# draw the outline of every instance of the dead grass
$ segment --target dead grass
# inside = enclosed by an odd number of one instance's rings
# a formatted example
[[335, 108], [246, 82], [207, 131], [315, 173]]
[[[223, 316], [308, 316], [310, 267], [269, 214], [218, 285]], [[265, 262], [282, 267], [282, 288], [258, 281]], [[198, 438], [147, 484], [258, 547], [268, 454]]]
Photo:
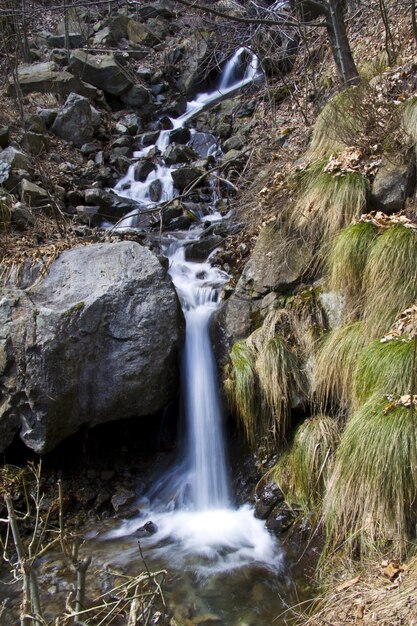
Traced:
[[[387, 561], [382, 557], [378, 560], [366, 561], [359, 566], [353, 567], [351, 562], [339, 561], [337, 569], [339, 576], [335, 576], [322, 595], [313, 602], [305, 613], [300, 612], [287, 622], [301, 626], [344, 626], [356, 624], [362, 626], [417, 626], [417, 616], [415, 600], [417, 596], [417, 557], [413, 558], [405, 564], [400, 564], [398, 574], [394, 580], [389, 579]], [[293, 612], [298, 612], [295, 606]]]

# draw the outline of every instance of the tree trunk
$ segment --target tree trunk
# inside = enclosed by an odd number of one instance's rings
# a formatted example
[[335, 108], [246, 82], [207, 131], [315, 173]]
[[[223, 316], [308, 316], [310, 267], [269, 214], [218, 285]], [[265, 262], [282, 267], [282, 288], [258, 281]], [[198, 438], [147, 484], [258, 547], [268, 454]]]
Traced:
[[326, 14], [326, 24], [330, 45], [340, 78], [345, 85], [357, 84], [360, 80], [360, 78], [355, 64], [348, 39], [344, 17], [343, 4], [343, 0], [328, 0], [328, 11]]

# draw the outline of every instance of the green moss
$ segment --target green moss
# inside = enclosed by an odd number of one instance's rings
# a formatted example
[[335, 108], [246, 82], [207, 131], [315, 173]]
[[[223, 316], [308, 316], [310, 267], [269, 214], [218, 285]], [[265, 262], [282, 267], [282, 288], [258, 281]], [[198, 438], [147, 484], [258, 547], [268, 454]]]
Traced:
[[373, 397], [349, 419], [336, 454], [334, 468], [325, 498], [323, 512], [327, 535], [327, 551], [342, 548], [349, 553], [365, 555], [371, 547], [389, 545], [400, 557], [406, 553], [409, 541], [415, 537], [417, 517], [417, 501], [416, 414], [410, 408], [390, 404], [378, 395]]
[[359, 406], [367, 401], [370, 397], [376, 393], [388, 395], [405, 395], [411, 393], [413, 362], [414, 345], [412, 340], [394, 339], [384, 342], [378, 340], [374, 341], [362, 351], [359, 357], [353, 378], [355, 405]]
[[81, 312], [84, 308], [85, 307], [85, 303], [86, 302], [82, 301], [71, 307], [71, 308], [64, 312], [64, 317], [71, 317], [73, 314], [77, 312]]

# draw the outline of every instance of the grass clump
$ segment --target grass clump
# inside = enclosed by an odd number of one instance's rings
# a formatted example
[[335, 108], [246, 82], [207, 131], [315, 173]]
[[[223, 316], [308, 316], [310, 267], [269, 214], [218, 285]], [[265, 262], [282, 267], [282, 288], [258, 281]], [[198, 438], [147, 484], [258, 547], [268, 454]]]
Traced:
[[249, 444], [254, 445], [258, 437], [269, 435], [276, 439], [284, 439], [288, 430], [291, 407], [301, 402], [305, 395], [306, 382], [300, 359], [295, 351], [281, 333], [288, 324], [288, 315], [280, 311], [274, 311], [266, 317], [262, 326], [251, 334], [245, 341], [238, 342], [233, 346], [230, 356], [230, 363], [226, 368], [225, 391], [231, 408], [236, 414], [242, 426]]
[[332, 238], [343, 228], [349, 225], [365, 211], [369, 189], [369, 184], [366, 178], [359, 172], [352, 172], [342, 175], [331, 173], [325, 171], [325, 163], [320, 161], [307, 168], [301, 176], [300, 181], [301, 193], [292, 210], [291, 221], [294, 227], [306, 237], [315, 241]]
[[318, 415], [308, 419], [297, 429], [292, 447], [285, 461], [285, 471], [282, 465], [277, 467], [276, 474], [277, 482], [285, 485], [287, 499], [293, 499], [309, 510], [317, 509], [321, 502], [332, 466], [333, 457], [339, 441], [339, 429], [335, 420], [327, 415]]
[[270, 426], [273, 437], [283, 438], [288, 430], [288, 422], [291, 406], [298, 397], [302, 397], [305, 390], [304, 385], [304, 379], [301, 372], [299, 360], [289, 347], [283, 336], [276, 336], [266, 342], [258, 354], [255, 365], [265, 406], [270, 410], [274, 418]]
[[397, 555], [404, 556], [411, 540], [415, 537], [417, 517], [417, 501], [416, 414], [414, 408], [390, 403], [378, 395], [372, 397], [351, 417], [343, 433], [335, 458], [334, 468], [324, 500], [323, 514], [327, 535], [327, 545], [326, 552], [343, 547], [350, 555], [364, 556], [371, 548], [388, 546], [395, 550]]
[[364, 303], [364, 317], [366, 321], [367, 332], [371, 338], [382, 336], [390, 327], [400, 312], [405, 309], [417, 300], [416, 260], [417, 256], [417, 231], [401, 224], [397, 224], [382, 232], [378, 237], [369, 254], [364, 276], [364, 284], [366, 288]]
[[226, 376], [224, 384], [226, 396], [230, 406], [239, 418], [247, 439], [252, 445], [255, 443], [255, 434], [257, 430], [257, 425], [259, 412], [258, 399], [258, 381], [254, 366], [255, 356], [253, 349], [247, 345], [245, 341], [239, 341], [234, 344], [230, 353], [230, 363], [226, 369]]
[[398, 338], [383, 342], [376, 340], [362, 350], [358, 360], [353, 377], [354, 399], [355, 405], [359, 406], [364, 403], [375, 393], [390, 395], [403, 395], [411, 393], [411, 385], [414, 363], [414, 345], [412, 340]]
[[332, 121], [334, 117], [335, 111], [341, 107], [344, 108], [344, 102], [346, 98], [344, 90], [335, 95], [326, 105], [320, 113], [315, 122], [311, 143], [307, 153], [307, 158], [312, 161], [329, 157], [331, 154], [341, 152], [344, 148], [346, 144], [341, 140], [337, 138], [337, 134], [333, 126]]
[[315, 392], [318, 404], [322, 409], [327, 406], [334, 408], [339, 407], [344, 413], [352, 404], [352, 382], [357, 360], [360, 353], [367, 341], [362, 321], [357, 321], [332, 330], [326, 337], [316, 357], [315, 378]]
[[368, 257], [377, 237], [377, 227], [370, 222], [359, 222], [349, 226], [341, 231], [333, 241], [328, 259], [329, 285], [330, 290], [335, 292], [342, 291], [346, 300], [346, 309], [352, 318], [357, 311], [363, 299], [364, 290], [366, 286], [363, 281], [364, 271]]

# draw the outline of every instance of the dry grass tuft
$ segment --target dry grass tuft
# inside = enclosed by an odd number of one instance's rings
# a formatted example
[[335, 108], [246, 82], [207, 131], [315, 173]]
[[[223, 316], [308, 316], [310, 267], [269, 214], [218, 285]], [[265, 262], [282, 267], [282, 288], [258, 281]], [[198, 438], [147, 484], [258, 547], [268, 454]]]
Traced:
[[405, 309], [417, 300], [417, 279], [416, 270], [417, 248], [417, 231], [402, 224], [397, 224], [387, 229], [378, 237], [370, 252], [364, 275], [364, 283], [366, 287], [364, 303], [364, 316], [367, 332], [370, 338], [380, 337], [387, 332], [401, 311]]
[[323, 511], [327, 545], [325, 554], [339, 549], [350, 555], [364, 556], [376, 547], [393, 549], [398, 556], [404, 556], [410, 548], [410, 543], [415, 537], [417, 517], [417, 470], [416, 437], [417, 431], [416, 414], [414, 408], [387, 402], [386, 398], [377, 395], [373, 397], [350, 418], [344, 431], [336, 454], [334, 468], [324, 500]]
[[367, 199], [369, 192], [369, 184], [366, 178], [359, 172], [351, 172], [344, 175], [333, 174], [325, 171], [325, 164], [322, 160], [310, 165], [301, 175], [300, 180], [301, 193], [291, 210], [290, 223], [295, 230], [300, 232], [307, 240], [321, 243], [332, 238], [343, 228], [347, 227], [366, 210]]
[[243, 341], [237, 343], [233, 346], [230, 356], [230, 363], [226, 368], [225, 391], [231, 408], [239, 418], [248, 441], [253, 446], [259, 437], [268, 435], [278, 440], [283, 440], [288, 432], [290, 411], [292, 406], [303, 401], [306, 390], [306, 382], [300, 358], [296, 352], [279, 332], [288, 322], [288, 313], [281, 311], [272, 311], [265, 319], [263, 325]]
[[287, 499], [296, 501], [309, 510], [317, 510], [321, 502], [332, 466], [334, 453], [338, 444], [340, 435], [338, 425], [334, 419], [325, 415], [318, 415], [308, 419], [298, 428], [289, 454], [277, 464], [274, 473], [274, 477], [278, 484], [284, 486], [284, 491]]
[[355, 370], [358, 357], [362, 349], [368, 340], [364, 330], [364, 324], [359, 321], [336, 328], [327, 335], [317, 355], [315, 371], [315, 393], [318, 404], [323, 410], [327, 405], [336, 411], [340, 409], [345, 412], [350, 408], [352, 401], [353, 374]]
[[338, 234], [332, 244], [328, 260], [329, 282], [329, 290], [337, 292], [342, 291], [345, 298], [345, 312], [350, 320], [354, 319], [363, 304], [363, 297], [366, 286], [363, 279], [366, 263], [377, 236], [377, 227], [369, 222], [359, 222], [349, 226]]
[[353, 378], [353, 391], [355, 407], [358, 407], [363, 404], [375, 393], [382, 395], [405, 395], [411, 393], [413, 367], [415, 367], [414, 358], [414, 341], [400, 338], [383, 342], [376, 340], [363, 349], [359, 357]]

